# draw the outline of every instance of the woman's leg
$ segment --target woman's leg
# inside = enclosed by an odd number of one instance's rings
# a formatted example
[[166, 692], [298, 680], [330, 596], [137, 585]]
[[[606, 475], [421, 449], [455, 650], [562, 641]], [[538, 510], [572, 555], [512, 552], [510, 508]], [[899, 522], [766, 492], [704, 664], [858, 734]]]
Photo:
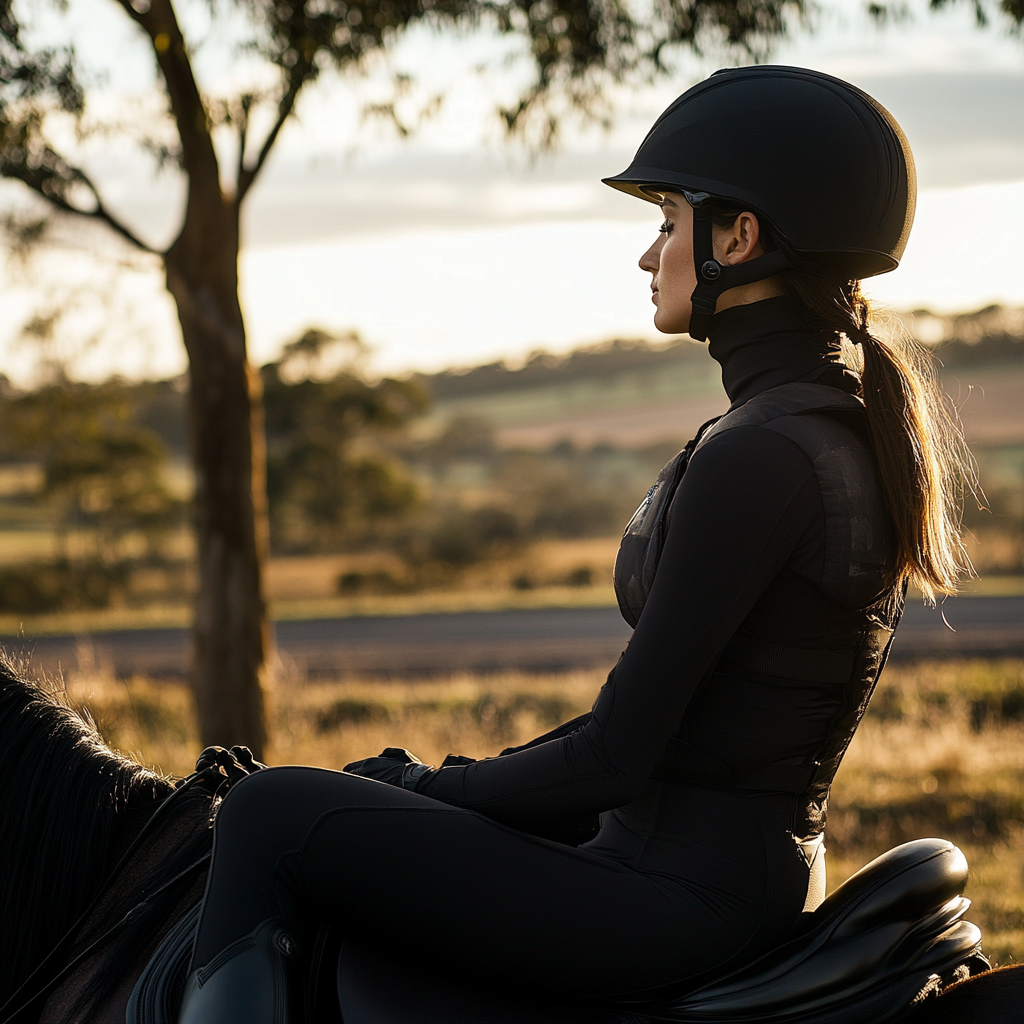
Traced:
[[581, 996], [597, 996], [641, 989], [701, 973], [731, 957], [758, 926], [764, 907], [763, 855], [758, 851], [726, 900], [710, 898], [697, 877], [691, 887], [641, 874], [608, 858], [531, 837], [478, 815], [356, 776], [310, 768], [277, 768], [259, 772], [232, 789], [218, 815], [214, 859], [192, 965], [201, 967], [268, 918], [287, 916], [296, 903], [363, 933], [394, 934], [396, 927], [427, 940], [418, 956], [431, 954], [470, 975], [490, 974]]

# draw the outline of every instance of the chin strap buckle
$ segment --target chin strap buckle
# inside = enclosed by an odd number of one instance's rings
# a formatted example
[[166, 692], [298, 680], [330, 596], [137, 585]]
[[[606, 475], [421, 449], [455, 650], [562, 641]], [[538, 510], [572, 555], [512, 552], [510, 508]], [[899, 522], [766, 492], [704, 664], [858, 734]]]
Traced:
[[700, 278], [705, 281], [712, 283], [716, 281], [721, 277], [723, 266], [713, 259], [704, 262], [700, 267]]

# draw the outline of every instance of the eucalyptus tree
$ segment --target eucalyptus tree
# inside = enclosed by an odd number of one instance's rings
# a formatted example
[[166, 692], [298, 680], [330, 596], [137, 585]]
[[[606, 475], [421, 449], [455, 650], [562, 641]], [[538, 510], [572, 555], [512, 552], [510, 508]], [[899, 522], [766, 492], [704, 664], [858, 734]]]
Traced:
[[[136, 26], [135, 43], [150, 54], [173, 140], [157, 153], [177, 166], [187, 185], [185, 206], [171, 244], [155, 248], [119, 214], [57, 125], [86, 123], [93, 89], [72, 47], [40, 44], [25, 22], [45, 6], [44, 0], [0, 0], [0, 175], [19, 181], [58, 215], [99, 221], [128, 245], [159, 257], [177, 310], [189, 364], [189, 422], [196, 483], [195, 522], [199, 582], [194, 617], [194, 681], [204, 742], [245, 743], [260, 752], [266, 739], [261, 680], [268, 640], [261, 571], [267, 548], [265, 464], [260, 381], [247, 359], [244, 317], [237, 294], [240, 212], [304, 90], [326, 74], [359, 74], [417, 25], [443, 33], [488, 32], [520, 40], [522, 58], [532, 69], [521, 96], [497, 112], [510, 136], [527, 136], [543, 147], [555, 138], [561, 115], [609, 116], [609, 87], [659, 76], [670, 70], [673, 53], [698, 50], [709, 41], [757, 56], [809, 8], [811, 0], [107, 0]], [[264, 85], [224, 95], [202, 87], [195, 57], [197, 41], [186, 36], [190, 3], [221, 18], [247, 61], [262, 65]], [[65, 0], [52, 0], [47, 16], [60, 19], [73, 7]], [[1019, 0], [1001, 0], [1012, 20], [1020, 21]], [[233, 134], [233, 147], [214, 144], [225, 132]], [[105, 131], [133, 134], [112, 122]]]

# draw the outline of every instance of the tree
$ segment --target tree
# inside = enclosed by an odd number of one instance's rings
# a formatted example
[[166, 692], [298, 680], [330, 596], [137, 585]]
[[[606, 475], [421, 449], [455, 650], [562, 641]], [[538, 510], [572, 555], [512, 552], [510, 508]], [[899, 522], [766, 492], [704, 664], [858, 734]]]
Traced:
[[[57, 213], [100, 221], [130, 246], [159, 256], [176, 306], [189, 362], [189, 420], [196, 481], [195, 520], [199, 582], [194, 621], [194, 678], [203, 742], [247, 743], [259, 753], [266, 739], [260, 678], [268, 642], [261, 568], [268, 546], [260, 379], [248, 364], [237, 276], [240, 210], [304, 89], [326, 71], [360, 71], [374, 55], [388, 51], [405, 30], [420, 23], [451, 32], [485, 28], [521, 40], [535, 73], [519, 100], [499, 112], [508, 130], [542, 146], [552, 142], [565, 111], [607, 119], [606, 86], [666, 72], [673, 49], [696, 50], [710, 40], [756, 55], [785, 32], [790, 15], [802, 16], [811, 0], [657, 0], [641, 8], [620, 0], [205, 0], [240, 37], [239, 49], [262, 60], [271, 86], [227, 96], [203, 95], [179, 15], [187, 0], [112, 0], [139, 29], [139, 43], [151, 52], [175, 142], [139, 141], [162, 160], [174, 163], [187, 181], [187, 201], [178, 233], [168, 248], [157, 252], [105, 203], [101, 186], [56, 138], [54, 122], [84, 123], [88, 98], [73, 50], [28, 45], [16, 0], [0, 0], [0, 174], [23, 184]], [[234, 154], [229, 167], [214, 143], [217, 129], [234, 133]], [[1000, 0], [1018, 25], [1022, 14], [1018, 0]], [[68, 4], [53, 0], [58, 15]]]
[[[352, 364], [322, 373], [325, 354], [342, 346], [360, 348], [358, 336], [337, 337], [313, 328], [285, 347], [280, 359], [262, 368], [268, 459], [268, 488], [271, 534], [276, 550], [338, 550], [351, 542], [379, 536], [379, 529], [415, 505], [419, 496], [414, 482], [398, 462], [364, 443], [371, 433], [394, 432], [427, 409], [430, 394], [420, 383], [387, 378], [369, 384]], [[359, 440], [363, 441], [362, 450], [353, 450]]]
[[[140, 539], [149, 564], [163, 562], [162, 546], [169, 534], [183, 523], [184, 502], [169, 491], [163, 479], [168, 454], [161, 438], [138, 421], [134, 389], [115, 379], [95, 387], [60, 378], [44, 387], [21, 393], [10, 390], [0, 398], [0, 426], [6, 455], [39, 463], [43, 482], [38, 498], [48, 509], [59, 545], [55, 562], [11, 567], [3, 573], [1, 602], [6, 610], [20, 612], [106, 606], [113, 594], [127, 586]], [[92, 540], [91, 554], [80, 545], [74, 558], [69, 540], [73, 530]]]

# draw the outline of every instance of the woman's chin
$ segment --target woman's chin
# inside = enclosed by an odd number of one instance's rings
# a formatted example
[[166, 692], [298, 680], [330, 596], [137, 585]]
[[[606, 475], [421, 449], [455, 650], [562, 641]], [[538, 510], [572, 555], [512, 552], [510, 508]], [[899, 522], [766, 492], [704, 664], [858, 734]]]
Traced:
[[660, 308], [655, 314], [653, 321], [655, 328], [661, 333], [669, 335], [686, 334], [689, 326], [689, 317], [673, 316], [666, 315]]

